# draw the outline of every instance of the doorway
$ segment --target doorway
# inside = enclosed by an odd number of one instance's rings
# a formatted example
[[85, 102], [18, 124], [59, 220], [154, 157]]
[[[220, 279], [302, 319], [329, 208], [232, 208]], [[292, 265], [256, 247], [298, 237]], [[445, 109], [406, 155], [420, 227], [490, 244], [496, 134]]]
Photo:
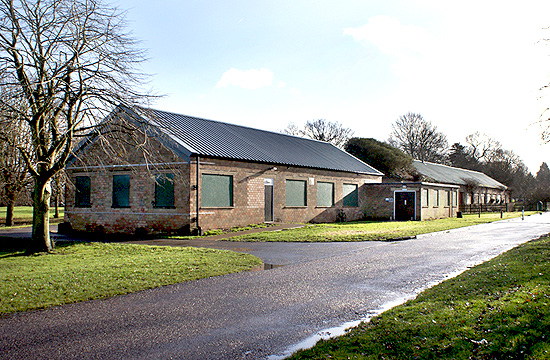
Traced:
[[415, 191], [394, 191], [394, 216], [395, 220], [400, 221], [407, 221], [416, 219], [416, 195]]
[[274, 200], [273, 202], [274, 195], [274, 180], [266, 178], [264, 181], [264, 222], [274, 222]]

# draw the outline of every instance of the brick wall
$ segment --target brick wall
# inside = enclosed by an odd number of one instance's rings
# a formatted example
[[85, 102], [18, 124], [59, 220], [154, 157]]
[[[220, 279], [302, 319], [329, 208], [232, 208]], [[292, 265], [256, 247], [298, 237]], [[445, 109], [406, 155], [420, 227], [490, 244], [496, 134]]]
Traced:
[[[361, 186], [367, 181], [372, 182], [381, 181], [380, 177], [341, 172], [274, 165], [253, 163], [220, 159], [200, 159], [200, 173], [227, 175], [233, 176], [234, 192], [234, 206], [230, 208], [201, 208], [199, 215], [199, 222], [202, 229], [221, 228], [245, 225], [264, 222], [264, 179], [273, 179], [274, 187], [274, 221], [279, 222], [331, 222], [336, 220], [337, 215], [341, 210], [345, 215], [347, 220], [355, 220], [363, 217], [363, 200], [361, 194]], [[307, 206], [299, 207], [286, 207], [286, 181], [288, 180], [306, 180]], [[318, 181], [334, 183], [334, 207], [317, 207], [317, 185]], [[359, 191], [359, 207], [344, 207], [342, 203], [344, 183], [357, 184]], [[191, 167], [191, 179], [194, 179], [195, 163]], [[194, 196], [191, 196], [192, 212], [196, 211], [194, 205]]]
[[[423, 186], [421, 206], [422, 205], [421, 220], [425, 220], [438, 219], [456, 216], [458, 209], [458, 187], [439, 186], [434, 184]], [[426, 190], [428, 195], [428, 203], [424, 198], [426, 195]], [[439, 193], [439, 201], [436, 200]], [[449, 201], [445, 198], [449, 197]]]
[[393, 191], [397, 189], [395, 186], [367, 184], [363, 186], [362, 190], [364, 195], [364, 212], [366, 216], [375, 219], [392, 220], [394, 215], [394, 205], [393, 201], [394, 195]]
[[[367, 216], [371, 218], [393, 220], [395, 215], [394, 212], [395, 191], [413, 191], [415, 194], [415, 208], [416, 220], [429, 220], [456, 216], [458, 209], [456, 200], [447, 205], [445, 201], [446, 191], [454, 191], [455, 200], [458, 195], [458, 187], [439, 184], [417, 183], [398, 183], [368, 184], [363, 186], [364, 198], [364, 211]], [[439, 202], [435, 201], [437, 193], [439, 191]], [[428, 202], [426, 205], [426, 191], [428, 195]]]
[[[148, 233], [161, 233], [175, 231], [190, 223], [189, 198], [189, 164], [174, 155], [152, 139], [148, 139], [146, 153], [134, 147], [124, 147], [124, 153], [119, 156], [109, 156], [104, 147], [101, 143], [95, 143], [89, 146], [81, 156], [67, 167], [68, 181], [66, 188], [65, 221], [70, 223], [73, 229], [79, 231], [114, 233], [125, 233], [134, 234], [138, 228], [145, 228]], [[167, 209], [154, 207], [155, 186], [155, 176], [164, 173], [174, 174], [174, 208]], [[129, 208], [113, 208], [112, 199], [113, 175], [130, 175]], [[75, 180], [76, 176], [90, 176], [90, 207], [75, 207]]]
[[[216, 159], [200, 158], [199, 173], [226, 175], [233, 176], [233, 206], [224, 208], [200, 207], [199, 224], [203, 230], [263, 223], [265, 219], [264, 179], [273, 179], [274, 187], [274, 221], [279, 222], [334, 222], [340, 212], [345, 214], [346, 220], [355, 220], [364, 217], [364, 207], [362, 185], [366, 182], [381, 181], [379, 177], [337, 172]], [[157, 233], [175, 231], [187, 225], [196, 226], [196, 161], [192, 160], [189, 164], [173, 164], [157, 165], [154, 170], [139, 166], [108, 164], [100, 168], [74, 166], [68, 169], [69, 176], [73, 183], [76, 176], [89, 176], [91, 180], [91, 206], [87, 208], [74, 208], [74, 186], [67, 186], [66, 221], [70, 222], [74, 229], [85, 231], [104, 231], [108, 233], [133, 233], [139, 228], [145, 228], [148, 233]], [[164, 172], [175, 173], [174, 187], [175, 197], [175, 207], [171, 209], [158, 209], [153, 206], [155, 182], [153, 175]], [[115, 174], [130, 174], [130, 208], [112, 208], [112, 179]], [[307, 206], [299, 207], [286, 207], [286, 179], [305, 180], [307, 185]], [[334, 207], [317, 207], [317, 181], [330, 182], [334, 183]], [[345, 207], [342, 203], [344, 183], [358, 185], [358, 207]], [[202, 191], [201, 176], [199, 176], [198, 192]]]
[[[188, 169], [188, 165], [178, 165], [178, 170], [168, 167], [150, 172], [142, 168], [134, 169], [130, 167], [113, 169], [109, 168], [93, 171], [71, 170], [69, 178], [74, 181], [75, 176], [89, 176], [91, 181], [91, 206], [83, 208], [74, 207], [74, 186], [67, 186], [66, 200], [65, 221], [70, 222], [73, 229], [81, 231], [99, 231], [109, 233], [133, 233], [139, 228], [146, 228], [148, 233], [163, 233], [177, 230], [190, 223], [189, 206], [189, 190]], [[153, 206], [155, 186], [155, 177], [156, 173], [175, 173], [174, 184], [174, 208], [157, 208]], [[130, 175], [130, 208], [112, 208], [112, 182], [113, 175], [126, 174]]]

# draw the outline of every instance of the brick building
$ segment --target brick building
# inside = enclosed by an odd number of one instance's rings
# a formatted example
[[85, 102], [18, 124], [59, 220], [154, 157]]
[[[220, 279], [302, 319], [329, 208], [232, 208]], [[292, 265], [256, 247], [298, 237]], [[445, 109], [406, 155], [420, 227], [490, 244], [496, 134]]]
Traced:
[[156, 110], [137, 108], [131, 109], [119, 107], [110, 116], [110, 120], [123, 119], [138, 124], [140, 129], [147, 134], [147, 145], [155, 150], [155, 160], [147, 159], [142, 150], [127, 145], [123, 150], [125, 161], [117, 161], [106, 156], [100, 143], [91, 138], [76, 152], [77, 156], [68, 163], [67, 172], [73, 186], [67, 186], [65, 219], [74, 230], [113, 233], [155, 233], [231, 227], [266, 222], [331, 222], [343, 217], [348, 220], [361, 219], [365, 214], [366, 184], [381, 182], [383, 174], [361, 161], [329, 143]]
[[495, 206], [500, 205], [504, 206], [511, 202], [510, 193], [505, 185], [481, 172], [453, 167], [434, 163], [418, 161], [414, 161], [413, 165], [424, 180], [435, 182], [455, 185], [459, 187], [458, 194], [458, 205], [463, 208], [468, 205], [491, 205]]
[[369, 217], [375, 219], [396, 220], [400, 221], [419, 220], [429, 220], [456, 216], [458, 209], [457, 202], [458, 186], [448, 184], [444, 184], [423, 182], [386, 182], [378, 184], [370, 184], [365, 187], [364, 192], [366, 197], [365, 206], [365, 214]]
[[405, 220], [429, 220], [456, 216], [459, 211], [475, 212], [480, 211], [507, 211], [507, 204], [511, 201], [507, 187], [483, 173], [444, 165], [414, 160], [413, 164], [419, 175], [421, 181], [411, 182], [385, 182], [378, 184], [370, 184], [364, 188], [364, 211], [367, 217], [378, 219]]

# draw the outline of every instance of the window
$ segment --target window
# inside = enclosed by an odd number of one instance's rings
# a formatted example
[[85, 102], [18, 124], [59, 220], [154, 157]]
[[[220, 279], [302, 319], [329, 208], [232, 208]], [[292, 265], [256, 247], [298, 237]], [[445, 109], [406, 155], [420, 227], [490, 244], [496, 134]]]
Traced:
[[91, 207], [91, 201], [90, 176], [77, 176], [75, 180], [75, 207]]
[[332, 207], [334, 204], [334, 184], [327, 182], [317, 182], [317, 207]]
[[202, 182], [201, 191], [201, 207], [233, 207], [233, 176], [227, 175], [203, 174], [201, 178]]
[[155, 193], [154, 208], [174, 208], [174, 174], [158, 174], [155, 179]]
[[307, 206], [307, 192], [306, 181], [300, 180], [286, 180], [286, 197], [285, 206]]
[[129, 199], [130, 191], [130, 175], [114, 175], [113, 178], [112, 203], [112, 208], [119, 208], [130, 207]]
[[429, 205], [429, 189], [422, 189], [422, 206], [424, 207], [428, 207]]
[[355, 184], [343, 184], [343, 204], [344, 206], [353, 207], [357, 207], [358, 205], [358, 186]]
[[451, 191], [447, 190], [445, 192], [445, 206], [448, 207], [449, 207], [451, 202], [450, 199], [450, 192]]
[[434, 190], [434, 207], [439, 207], [440, 205], [439, 190]]

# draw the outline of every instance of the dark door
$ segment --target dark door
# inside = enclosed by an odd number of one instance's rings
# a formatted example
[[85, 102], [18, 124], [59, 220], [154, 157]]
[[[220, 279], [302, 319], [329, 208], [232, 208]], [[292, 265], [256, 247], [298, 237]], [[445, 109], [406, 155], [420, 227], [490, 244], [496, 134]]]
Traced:
[[274, 186], [272, 185], [266, 184], [264, 185], [265, 201], [265, 211], [264, 209], [265, 217], [265, 221], [268, 222], [272, 222], [273, 220], [273, 192]]
[[415, 191], [400, 191], [395, 193], [395, 204], [394, 202], [395, 210], [395, 220], [402, 221], [415, 220], [415, 206], [416, 208], [415, 199]]

